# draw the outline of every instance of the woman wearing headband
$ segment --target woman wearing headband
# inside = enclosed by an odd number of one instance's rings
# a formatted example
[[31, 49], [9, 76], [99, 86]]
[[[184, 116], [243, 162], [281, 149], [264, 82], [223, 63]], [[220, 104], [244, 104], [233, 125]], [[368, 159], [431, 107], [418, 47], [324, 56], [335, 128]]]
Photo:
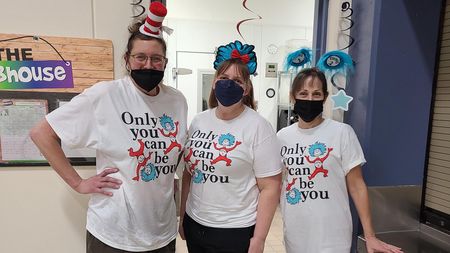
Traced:
[[195, 253], [226, 252], [263, 252], [265, 240], [279, 199], [281, 176], [281, 158], [278, 151], [279, 147], [274, 130], [270, 124], [256, 112], [250, 75], [256, 71], [256, 57], [252, 46], [242, 44], [238, 41], [219, 47], [214, 65], [216, 72], [209, 100], [210, 109], [197, 115], [191, 123], [184, 158], [186, 166], [183, 174], [180, 231], [181, 236], [186, 239], [189, 252]]
[[[186, 137], [187, 105], [184, 96], [178, 91], [162, 83], [167, 60], [166, 55], [166, 44], [162, 36], [161, 24], [167, 12], [166, 8], [159, 2], [153, 2], [150, 6], [150, 13], [145, 21], [136, 23], [129, 28], [130, 34], [124, 59], [129, 74], [121, 79], [99, 83], [86, 90], [67, 104], [52, 112], [32, 130], [31, 137], [57, 173], [76, 191], [83, 194], [91, 194], [87, 216], [87, 234], [86, 251], [90, 253], [147, 252], [162, 253], [175, 252], [175, 240], [177, 232], [177, 223], [173, 190], [174, 174], [181, 149]], [[81, 178], [68, 161], [59, 144], [60, 140], [72, 148], [89, 147], [96, 150], [96, 163], [97, 175], [86, 179]]]
[[367, 252], [375, 252], [398, 253], [402, 252], [399, 248], [376, 239], [371, 222], [367, 190], [360, 167], [366, 162], [360, 144], [354, 131], [349, 125], [322, 117], [323, 105], [328, 95], [327, 84], [324, 73], [315, 68], [305, 68], [295, 78], [291, 87], [291, 99], [295, 102], [294, 111], [299, 117], [298, 123], [284, 128], [277, 133], [278, 137], [281, 143], [281, 154], [286, 167], [281, 196], [281, 207], [284, 226], [284, 235], [286, 251], [290, 253], [310, 252], [319, 253], [350, 253], [352, 238], [352, 222], [350, 211], [348, 195], [350, 194], [355, 205], [364, 230], [364, 235], [366, 240]]

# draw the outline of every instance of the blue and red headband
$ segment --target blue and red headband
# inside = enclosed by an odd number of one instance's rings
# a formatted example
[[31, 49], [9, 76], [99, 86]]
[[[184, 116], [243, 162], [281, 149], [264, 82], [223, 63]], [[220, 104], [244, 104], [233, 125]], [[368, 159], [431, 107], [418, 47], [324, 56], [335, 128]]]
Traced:
[[257, 60], [253, 45], [243, 44], [239, 41], [235, 41], [225, 45], [220, 46], [217, 50], [216, 58], [214, 62], [214, 69], [218, 69], [222, 62], [231, 59], [239, 58], [244, 64], [246, 64], [249, 70], [250, 74], [254, 74], [256, 72], [257, 64]]

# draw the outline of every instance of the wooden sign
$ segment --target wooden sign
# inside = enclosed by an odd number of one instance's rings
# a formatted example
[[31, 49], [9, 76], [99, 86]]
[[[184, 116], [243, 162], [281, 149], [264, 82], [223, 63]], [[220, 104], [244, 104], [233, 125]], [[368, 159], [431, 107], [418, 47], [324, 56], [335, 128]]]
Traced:
[[[60, 53], [64, 60], [72, 62], [72, 67], [74, 83], [74, 88], [42, 89], [23, 89], [19, 91], [53, 92], [65, 92], [78, 93], [100, 81], [109, 80], [114, 80], [114, 74], [113, 47], [110, 40], [79, 38], [58, 37], [48, 36], [39, 36], [47, 41]], [[14, 34], [0, 34], [0, 61], [16, 61], [33, 60], [37, 61], [52, 60], [62, 60], [56, 51], [48, 44], [43, 40], [30, 37], [13, 39], [28, 35]]]

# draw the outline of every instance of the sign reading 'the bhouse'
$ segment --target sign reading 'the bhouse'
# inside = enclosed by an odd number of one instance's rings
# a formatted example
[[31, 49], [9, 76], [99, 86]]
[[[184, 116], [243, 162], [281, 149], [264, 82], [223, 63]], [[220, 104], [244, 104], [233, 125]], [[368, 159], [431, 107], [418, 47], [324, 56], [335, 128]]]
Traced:
[[54, 60], [48, 60], [46, 61], [0, 61], [0, 89], [29, 89], [52, 88], [73, 88], [74, 86], [72, 71], [72, 65], [70, 61]]

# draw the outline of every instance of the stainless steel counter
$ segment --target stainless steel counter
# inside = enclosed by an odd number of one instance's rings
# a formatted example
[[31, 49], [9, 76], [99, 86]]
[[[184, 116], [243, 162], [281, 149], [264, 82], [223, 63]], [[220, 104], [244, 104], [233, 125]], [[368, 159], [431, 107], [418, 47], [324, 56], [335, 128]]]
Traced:
[[[416, 231], [408, 231], [394, 232], [378, 233], [377, 236], [380, 239], [386, 242], [397, 246], [402, 248], [405, 253], [450, 253], [450, 236], [444, 234], [434, 229], [424, 225], [422, 225], [420, 230]], [[363, 238], [359, 236], [357, 246], [357, 253], [366, 253], [365, 242]], [[437, 234], [441, 233], [440, 235]]]
[[[382, 240], [402, 248], [405, 253], [450, 253], [450, 235], [446, 234], [419, 222], [421, 195], [421, 186], [417, 185], [413, 186], [379, 187], [369, 187], [369, 195], [371, 202], [372, 221], [378, 238]], [[359, 236], [357, 244], [357, 253], [366, 253], [365, 243], [363, 238]]]

